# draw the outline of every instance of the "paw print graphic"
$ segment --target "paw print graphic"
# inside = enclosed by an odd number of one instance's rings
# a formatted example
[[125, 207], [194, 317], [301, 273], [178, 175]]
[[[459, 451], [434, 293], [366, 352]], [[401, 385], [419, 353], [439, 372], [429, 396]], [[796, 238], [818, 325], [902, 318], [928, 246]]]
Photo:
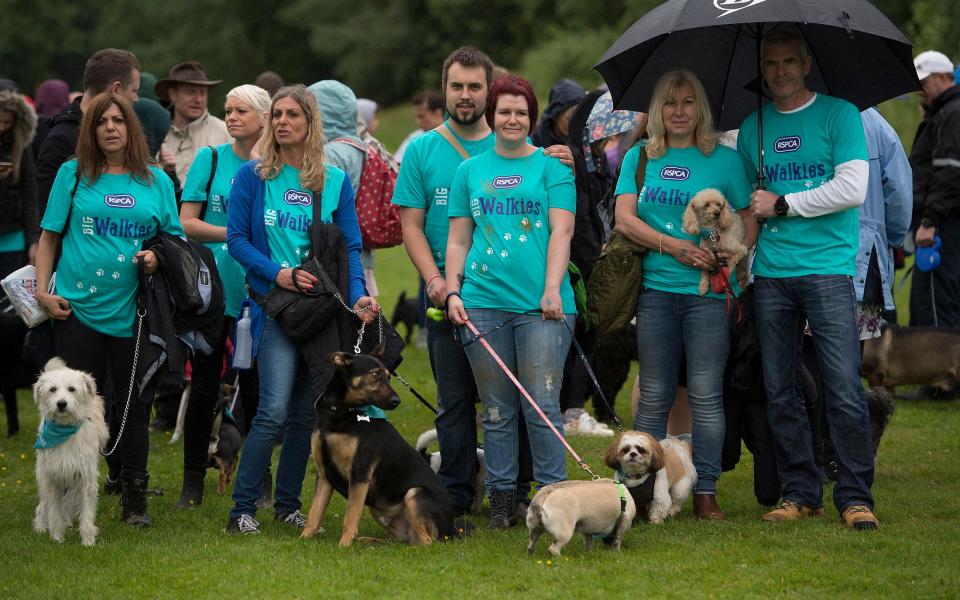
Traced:
[[777, 233], [779, 232], [779, 228], [777, 227], [771, 227], [770, 230], [773, 233]]
[[100, 268], [96, 270], [96, 275], [100, 277], [102, 277], [104, 274], [104, 269]]
[[287, 261], [284, 261], [280, 263], [283, 268], [289, 268], [290, 265], [289, 264]]
[[111, 276], [114, 280], [115, 280], [119, 279], [120, 275], [120, 273], [116, 271], [114, 271]]
[[221, 245], [221, 250], [226, 251], [228, 250], [228, 245], [225, 243]]
[[83, 282], [81, 281], [77, 281], [76, 284], [77, 289], [78, 289], [82, 290], [85, 287]]
[[477, 270], [478, 266], [477, 262], [472, 262], [471, 265], [471, 270]]
[[812, 180], [808, 180], [804, 182], [804, 186], [807, 188], [809, 188], [813, 187], [813, 182]]
[[300, 256], [302, 251], [301, 250], [298, 246], [295, 251], [296, 255], [299, 256]]
[[671, 230], [675, 229], [675, 225], [673, 222], [669, 222], [665, 224], [666, 229]]
[[485, 273], [489, 271], [489, 269], [488, 265], [484, 264], [482, 264], [480, 270]]
[[140, 243], [140, 240], [136, 239], [132, 239], [131, 242], [133, 246], [138, 247], [139, 247]]
[[492, 255], [494, 254], [494, 250], [492, 247], [488, 247], [486, 251], [486, 252], [488, 255]]
[[118, 262], [122, 263], [125, 262], [126, 258], [126, 256], [122, 254], [118, 254], [117, 257]]
[[509, 241], [512, 239], [512, 235], [510, 232], [506, 232], [505, 234], [504, 232], [503, 238], [505, 241]]
[[508, 251], [504, 249], [505, 250], [501, 250], [500, 254], [501, 258], [507, 258], [509, 254], [508, 255]]
[[537, 229], [541, 229], [543, 226], [543, 224], [542, 220], [537, 220], [534, 224], [534, 225]]
[[518, 238], [519, 242], [524, 243], [528, 240], [528, 238], [525, 234], [521, 234]]
[[90, 286], [89, 289], [89, 293], [94, 294], [97, 292], [97, 287], [95, 286]]

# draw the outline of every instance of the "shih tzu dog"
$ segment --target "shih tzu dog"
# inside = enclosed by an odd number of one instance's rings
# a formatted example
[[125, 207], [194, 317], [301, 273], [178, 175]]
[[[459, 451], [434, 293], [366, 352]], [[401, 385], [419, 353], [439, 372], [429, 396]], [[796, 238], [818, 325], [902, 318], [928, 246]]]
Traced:
[[660, 523], [679, 512], [697, 481], [697, 474], [692, 462], [692, 451], [689, 443], [673, 437], [658, 441], [646, 432], [626, 431], [613, 441], [607, 452], [605, 464], [616, 471], [615, 480], [623, 483], [628, 488], [639, 512], [645, 512], [650, 523]]
[[[728, 254], [727, 263], [731, 273], [735, 273], [737, 281], [742, 290], [748, 283], [747, 248], [743, 243], [746, 228], [740, 215], [733, 211], [721, 192], [711, 187], [697, 193], [691, 200], [685, 210], [682, 223], [683, 232], [693, 235], [701, 235], [699, 247], [711, 253], [715, 252]], [[710, 288], [710, 275], [708, 271], [701, 271], [699, 290], [701, 296], [705, 295]]]
[[67, 528], [71, 525], [75, 516], [79, 515], [79, 529], [82, 545], [94, 545], [98, 532], [95, 522], [98, 498], [98, 482], [100, 455], [109, 438], [108, 428], [105, 422], [103, 399], [98, 395], [94, 378], [86, 373], [68, 368], [60, 358], [52, 358], [47, 364], [33, 387], [34, 398], [42, 417], [36, 444], [36, 476], [40, 501], [35, 511], [34, 528], [39, 533], [48, 532], [55, 541], [62, 542]]
[[603, 536], [615, 549], [620, 550], [625, 534], [636, 516], [636, 507], [632, 498], [623, 485], [608, 479], [590, 481], [565, 481], [552, 484], [540, 488], [530, 504], [526, 518], [529, 535], [528, 553], [533, 554], [540, 535], [546, 530], [554, 540], [548, 551], [554, 556], [559, 556], [562, 550], [576, 533], [583, 534], [585, 550], [591, 550], [594, 535]]

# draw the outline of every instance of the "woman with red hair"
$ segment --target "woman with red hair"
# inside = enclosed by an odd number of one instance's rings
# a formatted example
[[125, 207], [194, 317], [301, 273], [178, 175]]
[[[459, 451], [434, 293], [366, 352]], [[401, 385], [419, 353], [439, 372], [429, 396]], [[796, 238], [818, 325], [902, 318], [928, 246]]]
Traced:
[[520, 396], [513, 384], [465, 325], [470, 320], [540, 406], [556, 430], [562, 430], [559, 401], [564, 365], [576, 312], [573, 292], [567, 272], [576, 203], [573, 171], [528, 142], [529, 131], [537, 119], [537, 99], [527, 80], [511, 75], [497, 80], [490, 91], [485, 116], [495, 136], [495, 148], [464, 161], [458, 168], [451, 189], [448, 208], [450, 226], [446, 259], [447, 315], [457, 326], [476, 379], [483, 406], [484, 445], [488, 475], [486, 484], [491, 504], [490, 529], [510, 528], [518, 470], [518, 411], [524, 410], [533, 461], [534, 477], [541, 486], [566, 479], [564, 448], [545, 421]]

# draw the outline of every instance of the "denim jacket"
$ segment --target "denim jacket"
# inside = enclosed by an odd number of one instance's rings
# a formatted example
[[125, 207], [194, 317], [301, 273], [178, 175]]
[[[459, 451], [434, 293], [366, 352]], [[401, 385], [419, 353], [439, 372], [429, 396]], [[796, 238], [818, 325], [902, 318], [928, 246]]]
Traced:
[[869, 174], [866, 201], [859, 208], [859, 251], [857, 257], [857, 272], [854, 282], [858, 301], [862, 300], [871, 254], [877, 252], [884, 298], [885, 309], [894, 309], [892, 287], [894, 274], [892, 249], [901, 247], [910, 224], [913, 204], [912, 181], [912, 172], [909, 162], [895, 130], [886, 122], [875, 107], [862, 112], [861, 116], [865, 131], [869, 160]]

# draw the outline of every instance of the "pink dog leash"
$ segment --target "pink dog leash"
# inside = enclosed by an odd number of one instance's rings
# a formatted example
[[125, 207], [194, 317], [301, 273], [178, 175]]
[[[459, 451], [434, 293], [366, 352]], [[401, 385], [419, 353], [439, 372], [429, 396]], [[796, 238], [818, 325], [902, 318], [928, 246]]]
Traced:
[[581, 458], [560, 433], [510, 370], [495, 351], [481, 335], [469, 319], [464, 322], [475, 337], [488, 352], [508, 377], [557, 437], [582, 469], [589, 473], [594, 480], [600, 479], [593, 472], [585, 461]]

